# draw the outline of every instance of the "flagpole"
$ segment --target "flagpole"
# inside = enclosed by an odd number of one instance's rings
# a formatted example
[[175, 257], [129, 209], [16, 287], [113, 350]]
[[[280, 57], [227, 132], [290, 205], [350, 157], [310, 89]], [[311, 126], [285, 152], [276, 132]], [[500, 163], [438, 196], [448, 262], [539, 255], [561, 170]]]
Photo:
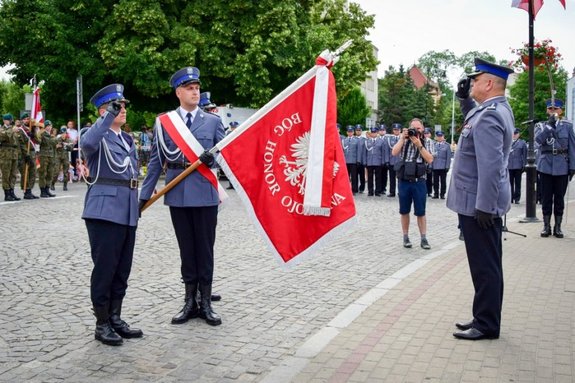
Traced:
[[[254, 122], [266, 114], [282, 100], [314, 76], [317, 65], [316, 65], [299, 78], [250, 117], [230, 134], [222, 139], [219, 143], [208, 151], [213, 154], [220, 150], [236, 137]], [[193, 164], [186, 169], [159, 191], [150, 198], [141, 209], [141, 213], [150, 206], [162, 196], [169, 191], [185, 178], [199, 167], [202, 162], [197, 159]], [[353, 40], [348, 40], [335, 51], [332, 54], [334, 60], [352, 44]]]
[[[36, 89], [36, 75], [33, 76], [32, 83], [32, 105], [29, 118], [29, 125], [30, 137], [28, 138], [27, 145], [26, 157], [30, 157], [30, 143], [32, 136], [32, 122], [33, 120], [32, 115], [35, 108], [35, 95], [34, 93]], [[27, 188], [28, 184], [29, 162], [29, 160], [25, 159], [25, 168], [23, 186], [23, 192], [25, 192]]]
[[534, 137], [534, 127], [535, 123], [534, 116], [534, 89], [535, 85], [534, 70], [534, 54], [533, 50], [534, 40], [534, 7], [533, 0], [529, 0], [528, 14], [529, 24], [529, 48], [528, 73], [529, 89], [528, 98], [529, 102], [528, 111], [529, 135], [529, 144], [527, 157], [526, 174], [526, 212], [525, 217], [521, 222], [535, 222], [539, 221], [536, 215], [536, 192], [535, 187], [536, 183], [537, 173], [535, 162]]

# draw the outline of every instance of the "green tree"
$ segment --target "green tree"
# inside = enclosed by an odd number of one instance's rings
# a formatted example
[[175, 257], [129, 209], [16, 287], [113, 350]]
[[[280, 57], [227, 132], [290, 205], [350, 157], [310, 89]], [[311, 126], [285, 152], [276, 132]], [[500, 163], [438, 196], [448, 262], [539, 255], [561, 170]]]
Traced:
[[365, 125], [365, 120], [370, 113], [370, 109], [367, 105], [366, 99], [361, 92], [360, 88], [356, 87], [347, 93], [347, 96], [338, 98], [338, 121], [342, 126], [342, 130], [348, 125], [353, 125], [360, 124]]
[[358, 5], [342, 0], [286, 1], [202, 0], [191, 2], [180, 0], [131, 0], [88, 2], [73, 0], [4, 0], [0, 6], [0, 66], [11, 62], [16, 66], [11, 72], [16, 83], [25, 83], [34, 75], [46, 81], [42, 104], [50, 114], [67, 118], [75, 113], [75, 78], [82, 74], [85, 100], [107, 83], [120, 82], [126, 86], [125, 94], [132, 102], [133, 112], [150, 111], [158, 112], [173, 107], [174, 97], [167, 80], [176, 69], [189, 65], [200, 68], [203, 89], [211, 91], [215, 102], [257, 107], [261, 106], [312, 66], [317, 55], [325, 48], [334, 49], [349, 38], [355, 42], [333, 69], [337, 79], [346, 79], [338, 84], [342, 96], [358, 85], [377, 64], [372, 46], [365, 37], [374, 24], [374, 17], [365, 13]]
[[0, 110], [2, 114], [7, 113], [11, 113], [16, 120], [18, 118], [21, 110], [23, 109], [25, 94], [23, 87], [18, 87], [15, 83], [4, 81], [0, 81]]
[[[520, 127], [522, 122], [529, 120], [529, 115], [528, 111], [529, 105], [529, 86], [528, 82], [529, 73], [526, 70], [518, 75], [514, 84], [509, 87], [510, 95], [510, 104], [513, 110], [517, 128]], [[534, 110], [534, 118], [538, 120], [547, 120], [545, 101], [551, 97], [551, 88], [548, 73], [543, 67], [535, 69]], [[556, 91], [556, 98], [564, 99], [566, 94], [566, 83], [568, 78], [568, 74], [562, 67], [551, 70], [553, 81]], [[521, 136], [528, 137], [524, 132]], [[523, 128], [523, 133], [527, 128]]]

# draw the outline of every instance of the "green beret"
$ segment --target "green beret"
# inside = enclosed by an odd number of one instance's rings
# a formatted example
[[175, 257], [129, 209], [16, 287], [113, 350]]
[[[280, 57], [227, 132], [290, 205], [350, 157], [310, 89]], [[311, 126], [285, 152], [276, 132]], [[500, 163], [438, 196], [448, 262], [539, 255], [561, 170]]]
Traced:
[[20, 119], [29, 118], [30, 116], [28, 112], [24, 112], [20, 114]]
[[13, 120], [13, 116], [9, 113], [3, 115], [3, 120], [8, 120], [12, 121]]

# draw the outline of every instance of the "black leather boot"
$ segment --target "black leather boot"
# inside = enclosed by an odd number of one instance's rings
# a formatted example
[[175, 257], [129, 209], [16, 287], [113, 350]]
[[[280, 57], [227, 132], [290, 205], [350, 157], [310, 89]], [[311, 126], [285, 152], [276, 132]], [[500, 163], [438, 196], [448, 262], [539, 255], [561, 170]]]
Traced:
[[43, 189], [45, 189], [46, 193], [48, 196], [49, 197], [55, 197], [56, 195], [50, 192], [50, 188], [51, 187], [47, 186]]
[[131, 328], [125, 321], [121, 319], [121, 315], [122, 299], [118, 300], [112, 300], [110, 306], [110, 316], [109, 320], [111, 325], [115, 332], [123, 338], [139, 338], [143, 336], [143, 330], [135, 328]]
[[27, 189], [25, 190], [24, 199], [30, 200], [33, 199], [38, 199], [39, 197], [33, 194], [32, 193], [31, 189]]
[[63, 191], [68, 191], [67, 183], [64, 183], [63, 187]]
[[5, 199], [3, 200], [8, 201], [16, 201], [16, 200], [12, 195], [10, 191], [10, 189], [4, 189]]
[[186, 322], [190, 319], [198, 317], [199, 313], [198, 306], [196, 300], [197, 289], [197, 285], [187, 284], [185, 286], [185, 303], [182, 309], [172, 318], [171, 323], [174, 324], [181, 324]]
[[10, 192], [13, 198], [17, 201], [21, 200], [21, 198], [17, 197], [14, 192], [14, 189], [12, 188], [11, 187]]
[[[211, 300], [212, 302], [216, 302], [221, 300], [221, 295], [217, 293], [212, 293], [211, 296]], [[197, 302], [200, 302], [201, 300], [201, 296], [199, 291], [198, 290], [197, 297]]]
[[199, 317], [205, 320], [209, 325], [216, 326], [222, 324], [221, 318], [218, 314], [214, 312], [211, 306], [211, 295], [212, 285], [200, 285], [200, 292], [201, 296]]
[[109, 321], [109, 312], [108, 307], [102, 306], [104, 307], [93, 307], [96, 320], [95, 339], [100, 341], [105, 344], [114, 346], [118, 346], [123, 344], [123, 340], [114, 330], [111, 325]]
[[41, 192], [40, 197], [43, 198], [48, 198], [50, 197], [47, 192], [47, 188], [43, 187], [45, 188], [40, 188]]
[[562, 220], [562, 216], [555, 216], [555, 223], [553, 231], [553, 235], [557, 238], [564, 238], [564, 234], [562, 233], [561, 226]]
[[551, 235], [551, 231], [550, 220], [551, 216], [549, 215], [544, 215], [543, 218], [544, 223], [544, 227], [540, 234], [542, 238], [543, 237], [548, 237]]

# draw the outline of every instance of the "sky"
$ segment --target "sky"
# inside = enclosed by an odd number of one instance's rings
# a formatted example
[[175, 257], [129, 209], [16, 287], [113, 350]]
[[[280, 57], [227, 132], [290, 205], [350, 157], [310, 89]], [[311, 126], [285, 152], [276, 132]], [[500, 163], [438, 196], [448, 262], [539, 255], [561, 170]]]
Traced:
[[[350, 0], [360, 5], [368, 14], [375, 14], [375, 25], [368, 38], [378, 49], [378, 77], [383, 77], [384, 72], [390, 65], [398, 69], [401, 63], [407, 68], [416, 63], [419, 58], [429, 51], [442, 51], [448, 49], [458, 56], [471, 51], [489, 52], [499, 60], [514, 60], [518, 57], [511, 52], [511, 48], [518, 48], [528, 41], [528, 13], [522, 9], [510, 7], [513, 0]], [[536, 40], [551, 39], [554, 46], [558, 48], [564, 59], [559, 63], [571, 77], [575, 67], [575, 0], [566, 0], [566, 11], [558, 0], [544, 0], [543, 6], [537, 14], [534, 25], [534, 36]], [[461, 74], [454, 69], [447, 75], [454, 86]]]

